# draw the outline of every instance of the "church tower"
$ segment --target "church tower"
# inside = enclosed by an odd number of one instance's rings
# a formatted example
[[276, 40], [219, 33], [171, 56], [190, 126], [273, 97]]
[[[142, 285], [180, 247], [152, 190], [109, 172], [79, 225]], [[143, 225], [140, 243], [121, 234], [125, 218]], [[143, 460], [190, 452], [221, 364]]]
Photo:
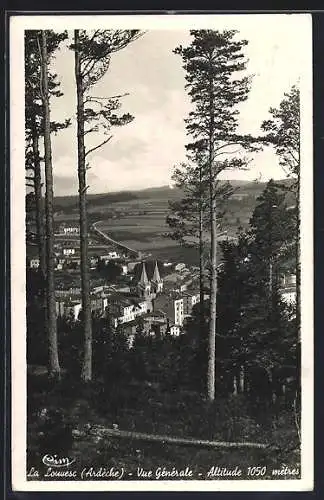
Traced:
[[153, 290], [155, 293], [156, 294], [161, 293], [163, 290], [163, 281], [161, 278], [158, 267], [157, 261], [156, 260], [155, 264], [153, 276], [151, 281], [153, 289]]
[[149, 298], [151, 294], [151, 285], [148, 279], [147, 273], [146, 270], [145, 262], [142, 263], [142, 268], [140, 278], [137, 284], [137, 291], [139, 296], [143, 298]]

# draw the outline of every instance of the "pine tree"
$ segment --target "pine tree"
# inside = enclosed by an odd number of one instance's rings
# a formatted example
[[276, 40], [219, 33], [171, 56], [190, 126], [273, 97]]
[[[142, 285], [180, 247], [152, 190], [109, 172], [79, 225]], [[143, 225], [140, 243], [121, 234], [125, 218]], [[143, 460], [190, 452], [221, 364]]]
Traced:
[[166, 221], [170, 229], [169, 236], [177, 241], [184, 246], [194, 247], [198, 248], [199, 254], [200, 312], [201, 328], [204, 322], [204, 285], [205, 263], [206, 239], [204, 235], [204, 230], [206, 230], [206, 200], [204, 195], [206, 190], [204, 183], [202, 167], [188, 164], [183, 164], [173, 172], [173, 178], [177, 188], [183, 192], [183, 198], [179, 201], [169, 202], [169, 208], [170, 212], [167, 217]]
[[[280, 369], [284, 365], [291, 362], [296, 354], [296, 335], [293, 328], [294, 320], [291, 315], [290, 308], [282, 300], [280, 294], [280, 270], [283, 262], [294, 241], [294, 224], [285, 201], [286, 193], [280, 189], [273, 180], [270, 180], [262, 193], [257, 199], [257, 203], [250, 221], [250, 227], [245, 236], [244, 253], [246, 257], [241, 260], [242, 264], [236, 286], [236, 294], [243, 298], [239, 306], [240, 314], [236, 316], [236, 322], [233, 328], [234, 333], [238, 336], [239, 342], [233, 343], [234, 348], [232, 354], [234, 360], [241, 365], [264, 370], [271, 382], [274, 370]], [[228, 281], [228, 275], [223, 278]], [[233, 309], [232, 316], [236, 315]]]
[[[205, 279], [208, 272], [208, 250], [210, 223], [208, 200], [208, 183], [204, 175], [204, 170], [197, 158], [197, 163], [186, 163], [175, 169], [173, 175], [173, 180], [177, 188], [181, 190], [183, 194], [183, 198], [178, 201], [169, 202], [169, 211], [166, 221], [171, 231], [167, 234], [184, 246], [198, 248], [199, 254], [200, 304], [201, 331], [204, 327], [205, 320], [204, 315]], [[217, 198], [217, 220], [220, 224], [225, 212], [224, 207], [228, 198], [232, 195], [234, 191], [229, 182], [218, 182], [215, 194]]]
[[246, 69], [246, 60], [242, 49], [248, 44], [246, 40], [235, 41], [236, 31], [191, 30], [193, 41], [187, 48], [179, 47], [174, 52], [181, 55], [186, 73], [187, 88], [193, 104], [193, 109], [186, 120], [187, 132], [193, 138], [193, 142], [187, 145], [187, 151], [195, 156], [198, 152], [204, 166], [204, 175], [208, 181], [209, 216], [210, 220], [210, 265], [211, 269], [210, 288], [209, 356], [208, 363], [207, 383], [208, 400], [213, 401], [215, 397], [216, 301], [217, 289], [217, 201], [216, 192], [218, 179], [221, 172], [229, 168], [243, 168], [247, 162], [245, 158], [229, 156], [233, 153], [231, 146], [245, 145], [251, 142], [250, 138], [240, 136], [236, 134], [238, 112], [234, 107], [246, 99], [249, 91], [250, 81], [249, 77], [236, 78], [237, 73]]
[[298, 86], [293, 86], [289, 92], [284, 94], [284, 97], [278, 108], [270, 108], [269, 112], [272, 116], [272, 118], [263, 122], [261, 127], [266, 133], [265, 141], [269, 144], [272, 144], [279, 159], [279, 163], [288, 177], [296, 180], [290, 187], [293, 191], [296, 198], [296, 238], [296, 243], [295, 247], [296, 257], [296, 304], [298, 331], [300, 328], [300, 282], [301, 278], [300, 259], [300, 92]]
[[[25, 133], [26, 137], [25, 154], [25, 163], [27, 174], [26, 178], [27, 182], [27, 186], [32, 188], [35, 194], [36, 232], [39, 251], [40, 269], [44, 280], [46, 275], [46, 259], [44, 219], [43, 215], [44, 209], [42, 195], [41, 164], [43, 160], [40, 151], [40, 140], [44, 133], [44, 114], [41, 96], [41, 60], [40, 45], [41, 31], [31, 30], [25, 31]], [[67, 32], [57, 33], [51, 31], [47, 31], [47, 50], [49, 63], [61, 43], [67, 38]], [[50, 97], [59, 97], [63, 94], [59, 91], [60, 84], [57, 80], [57, 76], [48, 69], [48, 89]], [[70, 120], [60, 123], [51, 121], [51, 132], [56, 132], [70, 125]]]
[[250, 234], [254, 240], [251, 246], [251, 253], [256, 269], [262, 270], [264, 280], [268, 287], [270, 297], [271, 295], [274, 281], [278, 275], [282, 260], [282, 256], [286, 257], [294, 243], [294, 221], [292, 220], [291, 213], [287, 208], [286, 201], [286, 193], [276, 186], [274, 181], [270, 180], [262, 193], [257, 199], [257, 203], [250, 221]]
[[[84, 382], [92, 380], [92, 332], [90, 298], [90, 287], [88, 253], [88, 230], [86, 193], [88, 188], [86, 178], [86, 172], [89, 167], [86, 163], [86, 157], [103, 146], [111, 140], [111, 127], [128, 124], [133, 118], [130, 114], [124, 114], [119, 117], [116, 113], [120, 107], [120, 96], [111, 97], [93, 96], [90, 92], [92, 88], [108, 71], [112, 54], [122, 49], [140, 36], [139, 30], [96, 30], [90, 33], [83, 30], [74, 30], [74, 44], [70, 47], [74, 50], [75, 60], [75, 74], [77, 101], [77, 124], [78, 158], [79, 199], [80, 221], [81, 284], [84, 333], [84, 359], [81, 377]], [[96, 145], [86, 150], [85, 141], [85, 135], [101, 132], [106, 137]]]
[[58, 355], [57, 332], [54, 269], [54, 232], [53, 209], [53, 179], [52, 162], [50, 118], [48, 72], [47, 32], [42, 30], [40, 43], [41, 51], [41, 95], [43, 108], [44, 124], [44, 151], [45, 173], [46, 188], [45, 199], [46, 231], [46, 269], [47, 273], [46, 277], [47, 283], [47, 325], [49, 344], [49, 376], [56, 378], [60, 378], [60, 367]]

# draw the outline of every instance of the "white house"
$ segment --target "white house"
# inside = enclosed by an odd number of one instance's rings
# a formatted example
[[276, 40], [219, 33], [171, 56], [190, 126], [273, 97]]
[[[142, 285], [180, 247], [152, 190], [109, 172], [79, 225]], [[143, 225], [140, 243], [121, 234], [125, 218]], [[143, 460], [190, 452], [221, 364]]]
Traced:
[[128, 266], [126, 264], [122, 264], [124, 265], [121, 265], [122, 273], [122, 275], [127, 275], [128, 273]]
[[180, 334], [180, 327], [177, 325], [172, 325], [170, 328], [170, 335], [173, 336], [179, 336]]
[[116, 259], [120, 258], [120, 255], [115, 251], [111, 251], [107, 254], [103, 255], [100, 257], [101, 261], [107, 262], [107, 261]]
[[33, 258], [31, 259], [30, 260], [30, 268], [38, 268], [40, 264], [40, 262], [39, 258]]
[[150, 308], [150, 301], [144, 300], [140, 300], [135, 297], [127, 297], [117, 294], [109, 297], [108, 300], [110, 313], [115, 317], [115, 327], [119, 324], [128, 323], [135, 320], [136, 317], [146, 314]]
[[75, 255], [75, 249], [73, 248], [63, 248], [63, 254], [64, 256], [68, 256]]
[[63, 229], [63, 233], [66, 235], [79, 235], [80, 231], [80, 228], [77, 226], [65, 226], [61, 229]]
[[281, 296], [282, 300], [289, 304], [293, 304], [296, 303], [296, 288], [294, 287], [288, 287], [281, 290]]

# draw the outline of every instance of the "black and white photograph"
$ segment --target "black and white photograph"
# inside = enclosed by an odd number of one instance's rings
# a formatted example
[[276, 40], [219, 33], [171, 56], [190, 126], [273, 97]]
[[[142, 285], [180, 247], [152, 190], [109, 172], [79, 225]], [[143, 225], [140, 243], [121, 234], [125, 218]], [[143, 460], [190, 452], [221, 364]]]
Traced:
[[11, 315], [12, 385], [12, 488], [22, 491], [145, 491], [216, 491], [313, 490], [313, 164], [312, 151], [312, 20], [309, 14], [244, 14], [213, 15], [12, 15], [10, 22]]

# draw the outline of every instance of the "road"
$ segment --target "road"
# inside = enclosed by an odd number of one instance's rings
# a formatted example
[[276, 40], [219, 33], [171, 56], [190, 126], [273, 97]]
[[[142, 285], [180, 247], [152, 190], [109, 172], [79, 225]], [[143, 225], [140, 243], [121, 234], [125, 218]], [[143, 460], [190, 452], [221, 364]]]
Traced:
[[94, 223], [90, 226], [90, 230], [92, 230], [96, 235], [101, 237], [105, 242], [110, 244], [122, 250], [127, 254], [132, 256], [136, 258], [141, 258], [141, 252], [132, 248], [128, 247], [128, 246], [113, 239], [105, 233], [98, 228], [96, 225], [104, 221], [102, 221], [101, 220]]

